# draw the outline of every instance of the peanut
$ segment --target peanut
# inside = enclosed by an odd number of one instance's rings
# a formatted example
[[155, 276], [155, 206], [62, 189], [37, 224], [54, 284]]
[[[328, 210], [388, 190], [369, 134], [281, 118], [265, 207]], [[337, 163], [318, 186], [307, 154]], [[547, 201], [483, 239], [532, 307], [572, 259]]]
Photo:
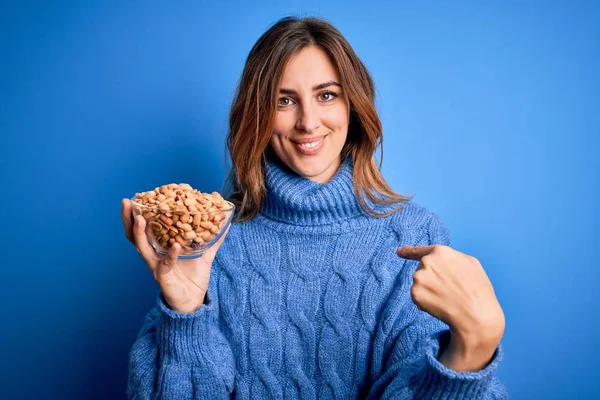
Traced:
[[185, 213], [184, 214], [180, 216], [179, 220], [184, 223], [190, 223], [192, 219], [190, 215], [191, 214]]
[[230, 203], [224, 200], [218, 192], [203, 193], [184, 183], [180, 184], [170, 183], [146, 192], [136, 193], [134, 199], [136, 203], [134, 210], [146, 219], [148, 227], [147, 234], [150, 240], [165, 248], [178, 241], [182, 247], [182, 254], [189, 254], [215, 239], [216, 235], [221, 231], [227, 222], [230, 209]]
[[182, 215], [188, 212], [188, 209], [183, 205], [177, 205], [174, 209], [174, 211], [173, 212], [178, 215]]
[[172, 225], [173, 223], [172, 219], [168, 217], [165, 215], [160, 215], [159, 219], [164, 223], [167, 227]]
[[205, 229], [208, 230], [212, 229], [213, 228], [213, 224], [210, 222], [208, 221], [204, 221], [206, 222], [200, 222], [200, 226]]
[[195, 231], [191, 230], [186, 232], [185, 232], [183, 236], [186, 239], [192, 239], [196, 238], [197, 235]]
[[150, 223], [149, 224], [151, 229], [155, 231], [161, 231], [163, 227], [162, 226], [161, 224], [155, 221], [150, 221]]
[[196, 206], [197, 203], [195, 199], [193, 198], [188, 198], [184, 200], [184, 205], [188, 207], [191, 206]]
[[155, 213], [150, 211], [147, 211], [143, 213], [143, 215], [144, 219], [148, 221], [153, 219], [156, 215]]
[[203, 231], [200, 235], [205, 242], [209, 242], [210, 240], [214, 239], [214, 235], [209, 231]]
[[199, 227], [201, 222], [202, 222], [201, 216], [200, 214], [196, 214], [193, 216], [193, 220], [192, 225], [194, 228], [198, 228]]
[[213, 219], [215, 222], [219, 222], [226, 218], [226, 216], [222, 213], [219, 213], [215, 214]]
[[178, 234], [176, 237], [175, 235], [175, 239], [182, 247], [182, 248], [186, 246], [187, 245], [187, 241], [180, 236]]

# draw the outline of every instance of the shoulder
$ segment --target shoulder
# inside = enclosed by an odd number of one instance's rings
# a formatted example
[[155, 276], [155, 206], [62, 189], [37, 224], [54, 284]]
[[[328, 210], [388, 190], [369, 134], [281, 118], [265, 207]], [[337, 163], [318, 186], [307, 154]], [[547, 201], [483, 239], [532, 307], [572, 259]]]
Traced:
[[423, 238], [429, 244], [439, 244], [450, 245], [450, 236], [448, 228], [445, 223], [439, 215], [425, 207], [415, 202], [411, 201], [390, 216], [390, 228], [398, 235], [403, 237], [410, 236], [414, 241]]
[[418, 229], [425, 229], [434, 220], [439, 218], [436, 214], [427, 208], [413, 201], [407, 203], [400, 206], [402, 207], [389, 216], [391, 228], [395, 230]]

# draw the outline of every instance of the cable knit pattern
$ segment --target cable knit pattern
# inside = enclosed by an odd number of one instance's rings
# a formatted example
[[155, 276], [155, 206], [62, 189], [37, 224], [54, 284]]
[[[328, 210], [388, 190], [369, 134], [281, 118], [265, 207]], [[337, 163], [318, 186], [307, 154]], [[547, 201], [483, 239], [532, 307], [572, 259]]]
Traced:
[[[316, 386], [314, 381], [317, 333], [315, 323], [315, 319], [319, 306], [319, 297], [321, 282], [320, 273], [328, 264], [328, 260], [324, 257], [327, 253], [322, 250], [322, 241], [307, 241], [307, 237], [287, 235], [286, 240], [290, 269], [285, 290], [287, 295], [286, 302], [287, 310], [291, 324], [287, 329], [285, 345], [286, 367], [289, 372], [289, 378], [285, 386], [285, 399], [317, 399]], [[305, 251], [315, 256], [309, 260], [304, 254]]]
[[[239, 349], [239, 354], [235, 359], [237, 372], [242, 376], [248, 376], [249, 370], [248, 364], [249, 360], [248, 348], [245, 344], [248, 336], [242, 320], [239, 315], [248, 312], [248, 291], [237, 289], [249, 287], [249, 275], [245, 273], [248, 269], [247, 261], [244, 255], [242, 243], [238, 241], [232, 241], [227, 252], [218, 252], [216, 262], [222, 267], [213, 269], [210, 284], [218, 273], [218, 292], [227, 294], [226, 301], [220, 301], [222, 329], [225, 336], [229, 337], [233, 348]], [[250, 388], [247, 380], [238, 379], [236, 383], [236, 389], [242, 398], [250, 398]], [[230, 234], [236, 235], [237, 225], [230, 227]]]
[[[447, 369], [436, 358], [447, 341], [448, 331], [445, 324], [416, 308], [410, 296], [412, 277], [418, 263], [397, 257], [394, 250], [403, 245], [450, 244], [449, 234], [439, 217], [414, 203], [405, 204], [402, 209], [385, 218], [371, 218], [360, 209], [352, 187], [353, 164], [346, 158], [330, 182], [322, 184], [300, 177], [282, 165], [269, 161], [265, 172], [267, 197], [260, 214], [250, 221], [233, 225], [213, 264], [205, 305], [194, 313], [178, 314], [169, 309], [160, 295], [145, 321], [130, 354], [127, 394], [129, 399], [365, 399], [504, 399], [507, 393], [494, 375], [503, 353], [499, 346], [489, 365], [479, 372], [461, 373]], [[378, 206], [380, 212], [391, 208]]]

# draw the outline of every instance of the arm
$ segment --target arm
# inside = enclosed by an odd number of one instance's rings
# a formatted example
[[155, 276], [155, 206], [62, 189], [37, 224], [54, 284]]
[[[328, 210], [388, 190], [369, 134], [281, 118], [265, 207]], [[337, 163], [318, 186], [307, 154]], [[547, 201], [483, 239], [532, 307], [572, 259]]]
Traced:
[[179, 314], [168, 308], [160, 294], [155, 306], [148, 315], [130, 353], [127, 392], [127, 399], [178, 399], [207, 398], [216, 399], [229, 398], [233, 388], [235, 369], [233, 355], [227, 342], [218, 327], [218, 310], [208, 291], [204, 305], [197, 312], [186, 314]]
[[[399, 399], [503, 399], [507, 396], [504, 388], [495, 376], [495, 372], [502, 357], [502, 349], [496, 345], [487, 356], [480, 353], [476, 359], [467, 360], [454, 347], [450, 330], [446, 324], [426, 312], [419, 311], [409, 295], [413, 282], [413, 277], [417, 264], [408, 260], [404, 265], [397, 290], [396, 300], [388, 306], [398, 308], [393, 314], [400, 316], [388, 331], [380, 332], [378, 336], [385, 338], [387, 352], [384, 365], [374, 366], [374, 382], [369, 393], [369, 399], [390, 398]], [[450, 239], [447, 229], [438, 217], [434, 215], [430, 220], [427, 228], [428, 236], [423, 241], [430, 245], [436, 244], [449, 245]], [[472, 372], [460, 372], [456, 370], [471, 369]], [[386, 330], [383, 325], [379, 330]]]
[[368, 399], [506, 399], [507, 395], [504, 388], [495, 375], [496, 370], [502, 357], [502, 351], [501, 346], [496, 350], [489, 363], [481, 370], [474, 372], [459, 372], [446, 367], [439, 360], [440, 353], [448, 344], [450, 337], [450, 331], [440, 322], [422, 312], [416, 310], [412, 311], [419, 314], [409, 325], [399, 329], [392, 344], [383, 373], [378, 378], [370, 389]]

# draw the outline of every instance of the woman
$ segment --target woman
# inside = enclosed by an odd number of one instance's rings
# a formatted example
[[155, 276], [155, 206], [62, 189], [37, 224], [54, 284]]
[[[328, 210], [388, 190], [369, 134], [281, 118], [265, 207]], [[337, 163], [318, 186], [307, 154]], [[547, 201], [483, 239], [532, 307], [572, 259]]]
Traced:
[[449, 247], [449, 234], [439, 217], [391, 190], [374, 164], [374, 152], [382, 140], [381, 125], [374, 107], [374, 86], [367, 71], [343, 36], [327, 22], [313, 18], [280, 20], [261, 37], [250, 52], [231, 111], [228, 144], [233, 164], [231, 200], [237, 204], [236, 220], [227, 235], [198, 260], [176, 260], [180, 247], [175, 243], [163, 260], [150, 248], [144, 233], [145, 223], [141, 216], [131, 223], [131, 205], [123, 199], [123, 217], [126, 234], [141, 254], [162, 290], [155, 308], [150, 312], [130, 354], [129, 398], [214, 399], [234, 397], [244, 399], [281, 398], [458, 398], [503, 398], [507, 395], [494, 374], [500, 359], [499, 343], [504, 330], [504, 315], [488, 279], [478, 260]]

